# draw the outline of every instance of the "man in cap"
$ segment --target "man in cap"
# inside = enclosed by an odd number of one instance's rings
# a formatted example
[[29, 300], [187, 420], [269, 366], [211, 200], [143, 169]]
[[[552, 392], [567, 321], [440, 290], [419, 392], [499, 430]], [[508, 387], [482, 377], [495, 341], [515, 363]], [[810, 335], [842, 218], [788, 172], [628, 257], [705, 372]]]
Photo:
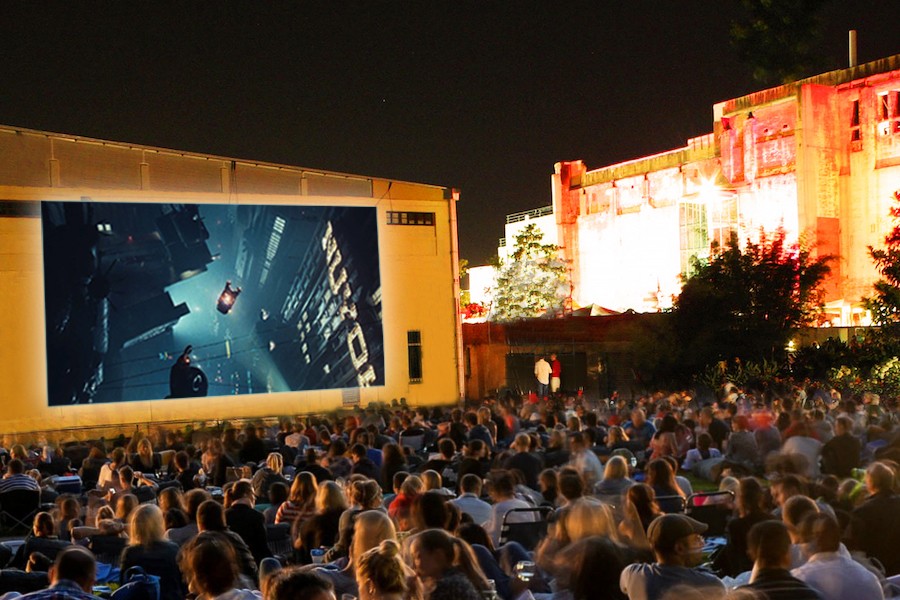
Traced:
[[725, 597], [725, 586], [715, 575], [695, 569], [702, 561], [703, 539], [701, 535], [707, 529], [706, 525], [682, 514], [667, 514], [656, 518], [649, 526], [647, 534], [656, 559], [654, 564], [631, 564], [624, 569], [620, 578], [620, 587], [630, 600], [657, 600], [679, 585], [693, 590], [702, 589], [710, 600]]

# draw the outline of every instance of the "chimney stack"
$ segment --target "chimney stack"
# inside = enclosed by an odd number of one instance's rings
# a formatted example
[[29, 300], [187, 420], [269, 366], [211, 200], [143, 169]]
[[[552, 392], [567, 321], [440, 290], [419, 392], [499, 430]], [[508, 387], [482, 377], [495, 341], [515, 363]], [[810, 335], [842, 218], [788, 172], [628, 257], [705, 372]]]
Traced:
[[849, 67], [853, 68], [857, 66], [857, 30], [849, 30]]

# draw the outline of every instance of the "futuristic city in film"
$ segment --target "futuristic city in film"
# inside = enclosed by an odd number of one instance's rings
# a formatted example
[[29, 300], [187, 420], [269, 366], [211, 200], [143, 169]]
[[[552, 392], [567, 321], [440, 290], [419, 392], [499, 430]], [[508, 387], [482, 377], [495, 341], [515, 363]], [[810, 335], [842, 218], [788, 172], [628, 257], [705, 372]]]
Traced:
[[364, 207], [42, 202], [42, 218], [49, 406], [373, 386], [384, 385], [384, 354], [376, 209]]

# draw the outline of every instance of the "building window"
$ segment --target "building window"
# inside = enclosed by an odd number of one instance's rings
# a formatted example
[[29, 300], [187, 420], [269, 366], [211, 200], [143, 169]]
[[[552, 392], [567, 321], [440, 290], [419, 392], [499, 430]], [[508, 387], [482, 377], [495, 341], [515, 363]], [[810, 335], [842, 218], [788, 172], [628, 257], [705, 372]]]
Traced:
[[392, 225], [430, 226], [434, 226], [435, 222], [435, 213], [429, 212], [387, 211], [387, 224]]
[[879, 135], [884, 136], [900, 133], [900, 91], [893, 90], [878, 95], [877, 111], [878, 119], [878, 131]]
[[705, 205], [700, 203], [682, 203], [679, 207], [680, 253], [680, 263], [682, 274], [691, 275], [694, 269], [693, 258], [698, 256], [704, 258], [708, 257], [709, 249], [708, 227], [707, 214]]
[[860, 103], [858, 99], [851, 102], [850, 132], [851, 150], [856, 151], [861, 149], [860, 107]]
[[421, 383], [423, 378], [422, 369], [422, 354], [421, 331], [408, 331], [407, 335], [408, 339], [408, 359], [409, 379], [410, 383]]

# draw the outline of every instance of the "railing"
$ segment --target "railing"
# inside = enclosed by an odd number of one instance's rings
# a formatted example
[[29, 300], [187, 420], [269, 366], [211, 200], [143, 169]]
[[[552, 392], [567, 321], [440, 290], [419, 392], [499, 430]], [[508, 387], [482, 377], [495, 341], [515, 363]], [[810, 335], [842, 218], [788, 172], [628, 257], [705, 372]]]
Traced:
[[529, 219], [533, 219], [548, 215], [553, 214], [553, 208], [552, 205], [535, 209], [509, 214], [506, 218], [506, 223], [511, 224]]

